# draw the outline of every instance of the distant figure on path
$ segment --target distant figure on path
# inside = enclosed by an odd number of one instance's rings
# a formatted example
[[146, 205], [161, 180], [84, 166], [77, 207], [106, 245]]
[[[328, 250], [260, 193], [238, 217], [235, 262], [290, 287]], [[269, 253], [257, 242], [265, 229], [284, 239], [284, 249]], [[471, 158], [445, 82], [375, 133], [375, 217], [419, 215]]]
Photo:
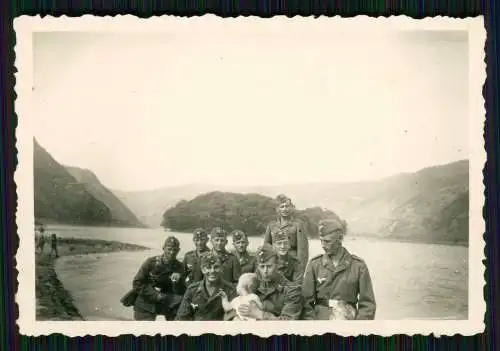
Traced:
[[257, 250], [257, 276], [259, 280], [259, 285], [256, 291], [256, 295], [260, 298], [262, 304], [262, 308], [248, 304], [240, 304], [238, 310], [226, 313], [225, 320], [233, 320], [237, 314], [247, 318], [252, 318], [258, 320], [298, 320], [302, 312], [302, 295], [301, 286], [287, 280], [278, 270], [278, 255], [270, 244], [265, 244]]
[[[304, 308], [303, 318], [307, 320], [318, 320], [339, 319], [338, 315], [339, 311], [344, 319], [371, 320], [375, 319], [376, 303], [371, 278], [366, 263], [359, 257], [351, 254], [343, 247], [342, 243], [347, 227], [345, 221], [337, 220], [324, 220], [319, 222], [319, 233], [321, 244], [325, 253], [312, 258], [307, 267], [303, 284]], [[348, 317], [353, 309], [355, 317]], [[347, 303], [352, 308], [345, 308]]]
[[58, 250], [58, 241], [57, 237], [55, 233], [52, 233], [50, 238], [50, 242], [51, 248], [50, 256], [54, 255], [57, 259], [59, 257]]
[[207, 232], [201, 228], [197, 228], [193, 233], [193, 241], [195, 246], [195, 250], [189, 251], [185, 254], [183, 262], [186, 275], [186, 286], [194, 282], [201, 281], [203, 277], [200, 266], [200, 258], [203, 253], [210, 251], [209, 246], [208, 248], [207, 244], [209, 240]]
[[185, 275], [183, 264], [176, 259], [178, 253], [180, 249], [180, 245], [177, 238], [170, 236], [165, 240], [163, 248], [164, 254], [148, 258], [143, 264], [133, 280], [133, 288], [137, 295], [134, 304], [134, 320], [154, 321], [158, 315], [163, 315], [167, 321], [174, 319], [186, 288], [185, 285]]
[[44, 248], [46, 241], [46, 239], [44, 233], [45, 231], [43, 227], [40, 227], [39, 229], [39, 233], [37, 239], [37, 248], [40, 253], [43, 253]]
[[294, 206], [290, 198], [289, 198], [284, 195], [278, 195], [276, 199], [277, 205], [276, 209], [278, 216], [277, 220], [272, 222], [268, 225], [265, 233], [264, 242], [269, 244], [273, 244], [275, 234], [281, 231], [288, 235], [290, 246], [290, 254], [298, 259], [301, 264], [302, 270], [304, 271], [308, 261], [309, 255], [309, 244], [307, 234], [302, 223], [299, 220], [293, 220]]
[[299, 285], [302, 285], [304, 272], [298, 259], [289, 253], [290, 248], [289, 239], [286, 233], [280, 231], [275, 234], [273, 241], [273, 245], [274, 249], [277, 253], [278, 257], [278, 271], [283, 274], [285, 278]]
[[236, 292], [232, 284], [222, 279], [222, 265], [219, 256], [213, 252], [209, 252], [202, 255], [200, 264], [204, 279], [198, 282], [191, 284], [187, 289], [177, 313], [176, 320], [187, 321], [222, 321], [224, 316], [224, 310], [222, 305], [221, 290], [228, 299], [232, 299], [236, 296]]
[[232, 239], [232, 243], [234, 248], [233, 254], [237, 257], [240, 264], [241, 274], [247, 273], [251, 273], [255, 272], [256, 266], [256, 259], [253, 255], [249, 254], [247, 250], [249, 243], [247, 235], [243, 231], [239, 230], [235, 230], [231, 232]]

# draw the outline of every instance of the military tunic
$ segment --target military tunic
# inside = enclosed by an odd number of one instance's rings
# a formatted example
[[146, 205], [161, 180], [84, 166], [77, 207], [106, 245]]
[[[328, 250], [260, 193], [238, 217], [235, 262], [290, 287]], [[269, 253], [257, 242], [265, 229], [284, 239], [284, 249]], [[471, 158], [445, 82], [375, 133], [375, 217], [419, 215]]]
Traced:
[[[233, 254], [228, 252], [220, 253], [216, 253], [215, 251], [211, 251], [220, 259], [222, 267], [222, 279], [230, 283], [237, 283], [239, 278], [241, 274], [241, 270], [238, 258]], [[200, 264], [197, 264], [194, 268], [193, 275], [197, 282], [201, 280], [199, 277], [203, 277]]]
[[[182, 297], [185, 291], [185, 273], [182, 263], [177, 260], [170, 262], [164, 262], [161, 256], [155, 256], [147, 259], [143, 264], [136, 275], [133, 280], [133, 287], [137, 294], [134, 304], [134, 310], [145, 319], [154, 319], [158, 315], [164, 315], [169, 320], [173, 319], [182, 300]], [[173, 273], [177, 273], [181, 276], [175, 283], [170, 280]]]
[[[263, 307], [263, 320], [297, 320], [300, 318], [302, 311], [302, 295], [301, 286], [289, 281], [282, 275], [278, 273], [277, 279], [267, 283], [262, 281], [256, 292], [256, 294], [261, 300]], [[225, 315], [225, 320], [232, 320], [236, 315], [236, 311], [230, 311]]]
[[298, 285], [302, 285], [304, 272], [301, 268], [299, 260], [291, 255], [287, 254], [287, 255], [278, 259], [278, 269], [283, 275], [286, 279]]
[[254, 273], [256, 269], [257, 264], [255, 256], [252, 255], [247, 252], [240, 254], [235, 251], [231, 252], [235, 255], [239, 262], [240, 266], [240, 275], [246, 273]]
[[307, 320], [329, 320], [330, 310], [328, 303], [330, 299], [335, 299], [345, 301], [354, 307], [357, 311], [356, 319], [361, 320], [371, 320], [375, 318], [376, 307], [376, 303], [371, 280], [367, 265], [362, 259], [349, 253], [345, 248], [341, 248], [341, 253], [338, 265], [335, 267], [331, 259], [325, 254], [314, 257], [310, 262], [305, 273], [303, 285], [304, 307], [303, 318]]
[[222, 289], [226, 294], [230, 301], [237, 295], [233, 285], [223, 280], [219, 281], [217, 288], [213, 295], [209, 296], [208, 292], [205, 286], [205, 280], [204, 280], [191, 284], [187, 289], [177, 313], [176, 320], [184, 321], [188, 320], [197, 321], [216, 321], [223, 320], [224, 316], [224, 311], [220, 295], [217, 295], [217, 290]]
[[204, 278], [200, 268], [200, 254], [202, 254], [211, 251], [208, 247], [201, 251], [199, 255], [195, 249], [186, 253], [183, 260], [184, 268], [186, 275], [186, 284], [189, 285], [194, 282], [200, 281]]
[[288, 221], [283, 223], [279, 220], [272, 222], [267, 226], [265, 235], [264, 242], [272, 245], [274, 240], [274, 235], [280, 231], [286, 233], [288, 237], [290, 245], [290, 249], [289, 253], [293, 256], [297, 257], [301, 265], [302, 270], [304, 271], [308, 261], [309, 255], [309, 242], [303, 224], [297, 220]]

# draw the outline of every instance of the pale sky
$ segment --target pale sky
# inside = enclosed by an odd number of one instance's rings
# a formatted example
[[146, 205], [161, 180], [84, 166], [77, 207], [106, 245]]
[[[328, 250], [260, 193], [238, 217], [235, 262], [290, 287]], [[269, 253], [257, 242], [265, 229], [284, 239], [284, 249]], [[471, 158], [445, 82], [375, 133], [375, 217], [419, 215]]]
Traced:
[[338, 182], [368, 180], [468, 158], [468, 44], [466, 32], [394, 32], [390, 34], [350, 33], [309, 36], [269, 29], [254, 32], [234, 29], [223, 34], [204, 31], [200, 26], [189, 31], [153, 34], [59, 33], [37, 33], [34, 38], [34, 69], [35, 137], [59, 163], [90, 169], [111, 189], [143, 190], [198, 182], [229, 185], [276, 185], [285, 183]]

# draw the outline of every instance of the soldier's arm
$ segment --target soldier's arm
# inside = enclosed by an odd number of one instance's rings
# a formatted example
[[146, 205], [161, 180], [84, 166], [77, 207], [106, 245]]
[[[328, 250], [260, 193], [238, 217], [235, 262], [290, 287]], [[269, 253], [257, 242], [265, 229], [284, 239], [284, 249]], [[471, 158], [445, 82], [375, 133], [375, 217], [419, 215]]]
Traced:
[[308, 320], [314, 320], [315, 316], [314, 309], [314, 305], [316, 298], [316, 279], [313, 262], [311, 260], [307, 266], [303, 281], [302, 288], [303, 300], [304, 304], [303, 311], [303, 319]]
[[271, 228], [269, 224], [266, 228], [264, 239], [264, 243], [272, 244], [272, 241]]
[[309, 254], [309, 244], [308, 240], [307, 233], [303, 224], [299, 221], [298, 223], [296, 235], [297, 235], [297, 256], [301, 264], [301, 268], [304, 273], [304, 271], [308, 262]]
[[180, 321], [184, 321], [193, 320], [192, 308], [191, 307], [192, 294], [192, 290], [188, 289], [187, 290], [177, 311], [176, 317], [175, 320]]
[[133, 288], [138, 292], [142, 294], [147, 300], [156, 301], [160, 301], [165, 298], [164, 294], [155, 290], [151, 283], [149, 276], [151, 268], [151, 259], [147, 259], [142, 265], [133, 280]]
[[[232, 321], [237, 314], [237, 312], [233, 309], [230, 310], [224, 313], [224, 317], [223, 318], [224, 321]], [[235, 289], [231, 287], [226, 292], [229, 301], [232, 301], [237, 295], [236, 291]]]
[[241, 266], [238, 259], [234, 256], [233, 255], [232, 273], [233, 277], [231, 278], [233, 279], [232, 281], [233, 283], [237, 283], [241, 274]]
[[301, 267], [299, 262], [294, 268], [292, 278], [292, 282], [297, 285], [302, 286], [304, 276], [304, 272]]
[[360, 268], [359, 285], [358, 309], [357, 320], [373, 320], [375, 317], [376, 307], [376, 303], [373, 288], [372, 281], [369, 272], [368, 268], [364, 262]]
[[300, 318], [302, 311], [302, 296], [301, 287], [296, 285], [290, 285], [285, 288], [285, 299], [283, 307], [279, 316], [277, 316], [270, 312], [266, 311], [262, 311], [262, 320], [297, 320]]

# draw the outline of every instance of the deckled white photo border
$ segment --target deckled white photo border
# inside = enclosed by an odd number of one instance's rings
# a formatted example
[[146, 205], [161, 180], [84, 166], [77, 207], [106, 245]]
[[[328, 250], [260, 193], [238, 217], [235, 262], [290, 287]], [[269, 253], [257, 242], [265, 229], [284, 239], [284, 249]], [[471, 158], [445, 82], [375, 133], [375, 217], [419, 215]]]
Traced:
[[[417, 20], [405, 16], [372, 18], [367, 16], [348, 18], [276, 17], [269, 19], [254, 17], [225, 19], [210, 15], [189, 18], [166, 16], [141, 19], [133, 16], [99, 17], [86, 15], [79, 18], [59, 17], [35, 17], [23, 16], [15, 19], [14, 26], [16, 33], [16, 95], [15, 109], [18, 117], [18, 126], [16, 131], [18, 158], [18, 167], [15, 173], [18, 200], [17, 209], [17, 222], [20, 245], [16, 256], [19, 283], [16, 298], [19, 309], [18, 324], [22, 335], [36, 336], [60, 333], [69, 336], [98, 335], [117, 336], [121, 334], [150, 335], [197, 335], [212, 333], [220, 335], [253, 334], [265, 337], [273, 335], [292, 334], [309, 336], [333, 333], [344, 336], [352, 336], [374, 334], [384, 336], [399, 334], [470, 335], [483, 332], [486, 305], [483, 294], [485, 268], [483, 263], [485, 243], [483, 239], [485, 224], [482, 214], [484, 200], [484, 190], [482, 170], [486, 160], [483, 135], [485, 111], [482, 89], [486, 76], [484, 46], [486, 35], [483, 17], [460, 19], [440, 17]], [[72, 321], [35, 321], [35, 264], [33, 232], [34, 225], [33, 176], [33, 132], [31, 123], [33, 106], [30, 102], [33, 74], [33, 57], [32, 34], [38, 31], [69, 31], [92, 32], [112, 31], [129, 32], [187, 31], [191, 26], [198, 26], [229, 29], [234, 26], [242, 26], [254, 30], [280, 26], [286, 28], [286, 33], [292, 36], [295, 31], [334, 31], [417, 30], [467, 30], [469, 37], [470, 164], [469, 271], [469, 307], [468, 320], [455, 321], [451, 320], [386, 320], [337, 322], [325, 321], [198, 322]]]

